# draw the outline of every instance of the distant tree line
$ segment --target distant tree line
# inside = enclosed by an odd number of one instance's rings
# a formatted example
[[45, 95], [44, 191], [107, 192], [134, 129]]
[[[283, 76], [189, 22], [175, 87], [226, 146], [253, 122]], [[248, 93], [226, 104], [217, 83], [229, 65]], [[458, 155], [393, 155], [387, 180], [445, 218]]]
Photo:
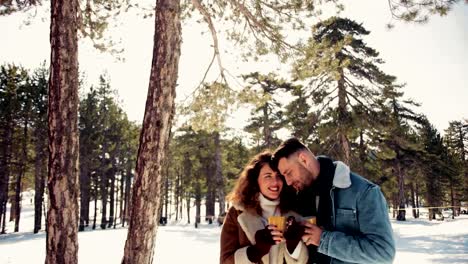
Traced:
[[[187, 120], [172, 133], [167, 157], [162, 165], [161, 204], [159, 216], [175, 220], [195, 218], [195, 224], [199, 224], [203, 215], [208, 222], [226, 210], [225, 196], [251, 155], [264, 149], [273, 149], [280, 143], [279, 130], [285, 129], [308, 145], [314, 152], [344, 161], [355, 171], [381, 186], [398, 220], [405, 220], [405, 207], [429, 207], [429, 219], [434, 219], [443, 207], [452, 207], [454, 216], [459, 214], [460, 205], [468, 200], [467, 152], [468, 146], [468, 120], [451, 121], [443, 137], [422, 113], [418, 113], [418, 103], [404, 98], [404, 85], [398, 83], [395, 77], [385, 73], [380, 68], [382, 62], [377, 51], [367, 45], [361, 37], [370, 34], [363, 26], [349, 19], [333, 17], [315, 25], [307, 44], [294, 65], [289, 81], [275, 73], [263, 74], [256, 72], [243, 75], [244, 87], [239, 91], [219, 82], [206, 83], [194, 93], [193, 100], [183, 107], [178, 115]], [[131, 195], [140, 127], [129, 120], [119, 104], [116, 92], [112, 89], [106, 76], [101, 75], [97, 86], [88, 87], [80, 96], [78, 127], [79, 133], [79, 172], [80, 186], [79, 229], [116, 227], [117, 223], [123, 226], [128, 222]], [[12, 63], [0, 67], [0, 229], [4, 234], [7, 221], [15, 221], [15, 233], [19, 230], [21, 210], [21, 191], [34, 188], [35, 233], [41, 229], [42, 217], [45, 213], [44, 194], [46, 187], [48, 152], [47, 88], [49, 72], [44, 65], [32, 72]], [[229, 136], [226, 119], [235, 107], [250, 106], [251, 116], [243, 131], [251, 137]], [[413, 209], [413, 217], [419, 217], [419, 209]], [[6, 211], [8, 201], [11, 205], [8, 220]], [[205, 212], [201, 212], [202, 202], [205, 206]], [[189, 211], [195, 205], [195, 212]]]

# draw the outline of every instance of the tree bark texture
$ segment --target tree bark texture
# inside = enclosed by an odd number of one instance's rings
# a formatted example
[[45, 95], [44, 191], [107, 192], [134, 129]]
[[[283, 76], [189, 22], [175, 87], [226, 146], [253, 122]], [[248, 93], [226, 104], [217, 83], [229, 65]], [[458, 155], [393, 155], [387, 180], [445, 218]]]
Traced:
[[175, 92], [180, 54], [181, 35], [180, 0], [156, 0], [155, 29], [152, 65], [145, 112], [140, 139], [132, 197], [132, 202], [129, 227], [122, 263], [129, 264], [149, 264], [153, 262], [155, 239], [158, 221], [156, 217], [160, 206], [161, 170], [170, 133], [171, 124], [174, 113], [174, 106]]
[[46, 238], [47, 242], [45, 264], [65, 263], [70, 264], [78, 263], [78, 213], [79, 179], [78, 168], [79, 146], [77, 123], [78, 103], [78, 63], [77, 20], [78, 0], [51, 0], [51, 18], [50, 37], [51, 49], [48, 110], [49, 158], [48, 166], [49, 170], [48, 175], [49, 207], [47, 217]]

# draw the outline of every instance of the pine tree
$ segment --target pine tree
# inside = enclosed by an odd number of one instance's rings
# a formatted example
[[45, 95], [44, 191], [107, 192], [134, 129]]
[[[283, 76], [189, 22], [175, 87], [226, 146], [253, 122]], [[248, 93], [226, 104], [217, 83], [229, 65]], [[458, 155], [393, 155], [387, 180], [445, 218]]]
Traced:
[[405, 188], [407, 180], [408, 168], [416, 162], [418, 155], [421, 155], [422, 148], [416, 141], [416, 133], [413, 128], [414, 125], [422, 122], [418, 114], [412, 109], [419, 105], [411, 100], [402, 100], [403, 93], [399, 91], [402, 87], [398, 85], [390, 85], [385, 87], [381, 99], [380, 126], [374, 132], [374, 137], [380, 142], [379, 147], [382, 153], [381, 157], [392, 170], [392, 174], [396, 175], [398, 187], [397, 201], [398, 211], [397, 220], [402, 221], [406, 220], [405, 211], [405, 206], [407, 203], [407, 197]]
[[252, 135], [257, 144], [258, 151], [265, 149], [271, 149], [280, 144], [280, 141], [275, 133], [284, 126], [285, 122], [283, 115], [283, 110], [281, 107], [281, 103], [274, 97], [280, 92], [286, 92], [291, 91], [297, 87], [272, 73], [265, 75], [255, 72], [254, 72], [243, 76], [244, 79], [248, 84], [241, 93], [242, 100], [246, 103], [253, 104], [254, 108], [251, 113], [251, 116], [244, 130]]
[[51, 27], [50, 31], [51, 47], [51, 60], [48, 101], [49, 149], [49, 169], [48, 173], [49, 207], [47, 215], [47, 247], [46, 264], [63, 263], [73, 264], [78, 262], [78, 239], [77, 235], [78, 227], [77, 220], [79, 216], [78, 212], [79, 178], [78, 169], [79, 143], [77, 126], [78, 122], [78, 37], [77, 33], [78, 23], [78, 1], [53, 0], [51, 6]]
[[[379, 65], [383, 63], [377, 51], [369, 47], [361, 38], [370, 33], [360, 24], [345, 18], [332, 17], [324, 21], [317, 23], [312, 30], [312, 36], [304, 49], [304, 53], [294, 64], [294, 78], [309, 82], [304, 88], [314, 104], [311, 108], [317, 109], [317, 115], [321, 123], [320, 136], [324, 141], [326, 152], [350, 165], [351, 159], [351, 143], [358, 137], [352, 130], [359, 129], [365, 129], [372, 126], [374, 112], [381, 89], [391, 83], [391, 78], [379, 69]], [[360, 111], [359, 119], [368, 120], [368, 124], [360, 122], [361, 127], [356, 127], [354, 112]]]
[[34, 188], [35, 192], [34, 203], [34, 233], [38, 233], [42, 225], [42, 209], [44, 201], [45, 180], [47, 173], [48, 147], [48, 139], [43, 136], [47, 134], [48, 121], [47, 118], [47, 100], [48, 77], [49, 73], [44, 63], [40, 68], [34, 71], [32, 78], [32, 91], [33, 95], [32, 110], [32, 119], [33, 123], [32, 142], [34, 146]]
[[[20, 153], [12, 150], [21, 148], [18, 144], [21, 138], [18, 134], [19, 129], [18, 124], [21, 124], [21, 115], [22, 101], [20, 97], [25, 88], [24, 86], [28, 85], [28, 74], [26, 70], [21, 67], [13, 65], [2, 65], [0, 68], [0, 121], [0, 144], [1, 148], [0, 157], [0, 225], [2, 234], [6, 232], [6, 207], [8, 200], [9, 186], [14, 182], [10, 182], [13, 173], [18, 171], [12, 163], [20, 164], [16, 155]], [[15, 210], [18, 210], [19, 203], [18, 197], [12, 197], [11, 202], [12, 203], [10, 216], [13, 221], [18, 215]], [[16, 184], [21, 183], [17, 178]], [[13, 184], [12, 188], [15, 188], [15, 184]]]

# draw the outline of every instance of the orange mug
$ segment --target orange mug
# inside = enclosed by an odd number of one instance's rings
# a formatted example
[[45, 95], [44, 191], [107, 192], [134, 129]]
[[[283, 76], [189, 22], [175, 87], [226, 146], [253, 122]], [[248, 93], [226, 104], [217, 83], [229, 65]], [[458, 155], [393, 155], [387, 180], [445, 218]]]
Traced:
[[303, 220], [315, 225], [317, 224], [316, 221], [316, 216], [306, 216], [308, 217], [303, 217]]
[[283, 216], [271, 216], [269, 217], [268, 218], [268, 224], [271, 225], [276, 225], [277, 227], [280, 231], [284, 231], [286, 223], [286, 218]]

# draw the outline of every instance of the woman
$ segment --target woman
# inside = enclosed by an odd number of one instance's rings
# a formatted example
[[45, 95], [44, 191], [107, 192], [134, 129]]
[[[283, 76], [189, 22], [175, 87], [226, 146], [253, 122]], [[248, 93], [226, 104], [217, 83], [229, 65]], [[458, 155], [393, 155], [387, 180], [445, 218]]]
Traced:
[[239, 177], [235, 186], [228, 198], [233, 204], [225, 218], [221, 234], [221, 245], [220, 262], [224, 264], [256, 263], [270, 264], [295, 263], [306, 263], [308, 258], [308, 251], [301, 239], [303, 232], [298, 224], [284, 234], [274, 225], [268, 225], [268, 217], [275, 215], [301, 217], [288, 209], [294, 200], [294, 192], [286, 185], [282, 176], [270, 168], [271, 152], [264, 152], [255, 156], [248, 164]]

